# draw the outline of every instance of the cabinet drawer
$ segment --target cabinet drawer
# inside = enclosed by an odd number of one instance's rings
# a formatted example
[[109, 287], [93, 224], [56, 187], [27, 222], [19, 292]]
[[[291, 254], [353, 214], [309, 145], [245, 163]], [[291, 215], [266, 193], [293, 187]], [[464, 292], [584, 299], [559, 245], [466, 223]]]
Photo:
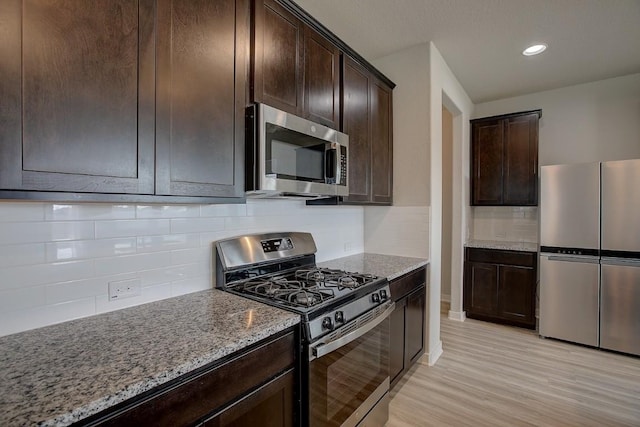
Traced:
[[134, 426], [147, 425], [151, 422], [156, 426], [179, 426], [190, 425], [224, 405], [234, 401], [284, 371], [294, 366], [295, 356], [295, 333], [292, 332], [251, 350], [220, 365], [207, 368], [197, 373], [187, 375], [159, 388], [156, 392], [152, 391], [143, 398], [133, 398], [131, 402], [125, 404], [118, 409], [97, 417], [87, 425], [114, 426]]
[[535, 268], [536, 264], [537, 252], [528, 252], [504, 250], [487, 249], [477, 248], [466, 248], [465, 256], [466, 261], [497, 264], [512, 265]]
[[390, 289], [393, 300], [396, 301], [410, 293], [412, 291], [421, 286], [425, 285], [426, 281], [426, 267], [422, 267], [396, 279], [392, 280], [390, 283]]

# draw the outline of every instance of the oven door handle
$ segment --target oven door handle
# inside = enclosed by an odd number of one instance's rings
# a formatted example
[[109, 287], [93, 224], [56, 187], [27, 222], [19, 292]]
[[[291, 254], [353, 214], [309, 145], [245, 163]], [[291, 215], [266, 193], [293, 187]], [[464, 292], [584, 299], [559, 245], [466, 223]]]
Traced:
[[359, 338], [373, 329], [385, 320], [395, 308], [395, 304], [393, 301], [385, 311], [380, 314], [375, 318], [351, 332], [333, 341], [316, 344], [311, 350], [309, 354], [309, 361], [319, 358], [346, 345]]

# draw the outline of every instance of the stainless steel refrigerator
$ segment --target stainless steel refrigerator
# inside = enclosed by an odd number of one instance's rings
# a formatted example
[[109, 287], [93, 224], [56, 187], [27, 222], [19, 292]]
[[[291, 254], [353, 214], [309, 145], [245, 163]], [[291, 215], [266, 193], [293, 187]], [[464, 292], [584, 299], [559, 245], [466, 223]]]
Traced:
[[541, 168], [541, 187], [540, 222], [541, 229], [539, 335], [634, 354], [640, 355], [640, 160], [581, 164], [545, 166]]

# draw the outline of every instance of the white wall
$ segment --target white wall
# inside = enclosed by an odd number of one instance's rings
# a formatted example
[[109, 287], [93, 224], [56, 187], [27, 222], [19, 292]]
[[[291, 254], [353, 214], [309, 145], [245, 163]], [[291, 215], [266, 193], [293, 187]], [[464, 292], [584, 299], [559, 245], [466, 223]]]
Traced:
[[609, 79], [480, 104], [475, 107], [474, 117], [483, 117], [519, 111], [542, 108], [539, 132], [539, 165], [575, 163], [640, 158], [640, 73], [626, 76]]
[[[442, 213], [442, 105], [446, 106], [453, 114], [453, 189], [452, 230], [454, 254], [452, 254], [452, 281], [462, 281], [462, 249], [466, 232], [466, 215], [462, 200], [468, 192], [468, 167], [463, 167], [463, 162], [468, 162], [468, 122], [474, 106], [433, 44], [421, 44], [377, 60], [373, 64], [397, 84], [394, 94], [394, 206], [385, 208], [365, 208], [365, 250], [386, 253], [429, 257], [428, 311], [427, 352], [428, 362], [433, 365], [443, 351], [440, 339], [440, 265]], [[412, 215], [422, 216], [428, 225], [420, 224], [415, 230], [411, 230], [412, 223], [408, 218]], [[405, 242], [387, 244], [396, 232], [405, 237]], [[460, 289], [455, 297], [460, 298]]]
[[431, 248], [430, 279], [428, 296], [429, 304], [429, 325], [428, 332], [429, 364], [435, 363], [442, 351], [442, 344], [440, 340], [440, 315], [439, 311], [441, 290], [441, 259], [440, 254], [442, 234], [443, 174], [442, 165], [443, 161], [442, 150], [442, 108], [443, 104], [453, 115], [453, 177], [452, 220], [451, 289], [451, 308], [448, 317], [463, 320], [462, 303], [462, 285], [463, 245], [467, 235], [469, 184], [469, 121], [474, 107], [470, 99], [446, 63], [434, 44], [430, 43], [430, 96], [431, 184]]
[[441, 251], [442, 262], [441, 277], [441, 299], [450, 303], [451, 289], [451, 272], [452, 268], [451, 263], [452, 248], [453, 188], [453, 115], [443, 105], [442, 110], [442, 172], [443, 176], [442, 181], [443, 185], [442, 196], [442, 228]]
[[[271, 231], [306, 231], [312, 233], [318, 247], [317, 260], [321, 261], [362, 252], [364, 248], [363, 229], [363, 209], [359, 207], [306, 207], [302, 201], [270, 200], [249, 200], [246, 205], [192, 205], [78, 204], [0, 201], [0, 335], [8, 334], [205, 289], [212, 288], [212, 241], [241, 234]], [[108, 301], [108, 281], [140, 277], [143, 295], [118, 301]]]
[[429, 168], [429, 60], [428, 45], [419, 45], [377, 60], [373, 63], [396, 84], [393, 94], [393, 206], [364, 208], [364, 222], [365, 250], [369, 252], [405, 256], [429, 258], [429, 223], [430, 219], [429, 194]]

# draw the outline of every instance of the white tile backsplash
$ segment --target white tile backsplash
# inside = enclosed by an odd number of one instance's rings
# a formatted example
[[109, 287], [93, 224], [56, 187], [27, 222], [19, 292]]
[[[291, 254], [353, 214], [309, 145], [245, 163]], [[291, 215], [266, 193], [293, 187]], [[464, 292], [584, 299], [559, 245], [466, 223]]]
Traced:
[[481, 207], [477, 206], [471, 208], [472, 214], [472, 230], [471, 239], [478, 240], [485, 240], [538, 243], [538, 211], [537, 207]]
[[67, 222], [10, 222], [0, 223], [0, 245], [11, 244], [20, 244], [32, 242], [43, 242], [88, 239], [94, 238], [95, 231], [93, 222], [87, 221]]
[[95, 221], [95, 238], [124, 237], [131, 236], [154, 235], [170, 234], [171, 230], [171, 219], [138, 219], [134, 220], [121, 220]]
[[366, 226], [364, 243], [364, 247], [367, 252], [403, 256], [429, 258], [429, 242], [430, 206], [390, 206], [388, 207], [365, 207], [365, 222]]
[[[321, 261], [362, 252], [364, 248], [364, 211], [362, 207], [346, 206], [307, 207], [302, 200], [248, 200], [246, 204], [216, 205], [170, 205], [83, 203], [56, 203], [0, 201], [0, 336], [183, 294], [211, 288], [213, 284], [212, 251], [213, 241], [241, 234], [274, 231], [303, 231], [312, 233], [318, 246], [317, 259]], [[140, 296], [114, 301], [108, 299], [108, 282], [139, 277], [142, 288]], [[420, 223], [421, 214], [417, 214], [414, 224], [419, 232], [429, 226]]]

